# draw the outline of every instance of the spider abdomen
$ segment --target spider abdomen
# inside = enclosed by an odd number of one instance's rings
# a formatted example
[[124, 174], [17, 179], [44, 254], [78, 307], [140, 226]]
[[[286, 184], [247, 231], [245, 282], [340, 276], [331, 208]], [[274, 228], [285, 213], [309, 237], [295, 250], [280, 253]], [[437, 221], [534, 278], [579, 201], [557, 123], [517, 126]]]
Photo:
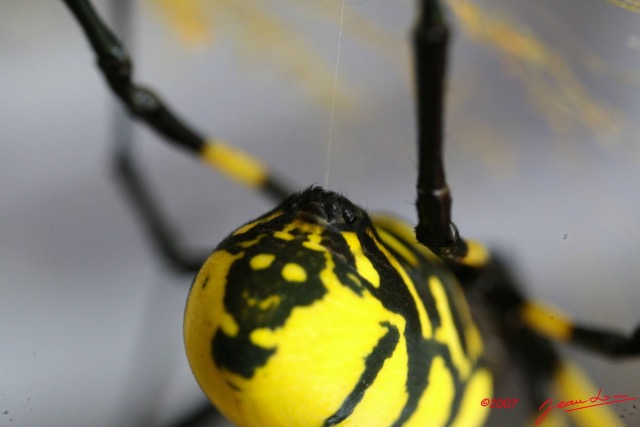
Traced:
[[405, 236], [412, 231], [398, 220], [380, 216], [372, 221], [365, 212], [341, 196], [318, 188], [311, 188], [288, 199], [276, 209], [238, 229], [217, 247], [194, 281], [185, 313], [185, 339], [190, 364], [203, 390], [222, 412], [238, 426], [307, 426], [352, 425], [356, 426], [445, 425], [461, 417], [479, 424], [483, 418], [476, 413], [471, 418], [462, 411], [481, 406], [463, 404], [470, 395], [480, 398], [490, 395], [492, 381], [481, 363], [481, 342], [455, 279], [429, 251], [411, 243]]

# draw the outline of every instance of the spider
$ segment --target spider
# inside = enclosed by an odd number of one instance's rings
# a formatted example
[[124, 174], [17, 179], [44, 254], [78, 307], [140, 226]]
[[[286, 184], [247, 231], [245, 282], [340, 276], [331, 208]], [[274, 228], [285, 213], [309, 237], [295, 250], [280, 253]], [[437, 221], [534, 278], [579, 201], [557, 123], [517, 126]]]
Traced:
[[[168, 253], [169, 257], [174, 258], [177, 264], [183, 266], [184, 269], [189, 270], [193, 269], [195, 267], [191, 261], [181, 258], [178, 252], [174, 251], [169, 247], [166, 251]], [[459, 255], [456, 255], [456, 249], [451, 251], [445, 250], [443, 254], [443, 257], [448, 260], [447, 262], [455, 267], [458, 263], [457, 261]], [[279, 185], [275, 184], [270, 181], [266, 181], [271, 183], [266, 186], [269, 188], [271, 193], [280, 193], [280, 195], [283, 195], [289, 191], [278, 191]], [[145, 200], [144, 191], [139, 192], [134, 186], [132, 190], [136, 192], [136, 199], [139, 203], [141, 200]], [[322, 195], [322, 197], [338, 197], [333, 195], [323, 193], [319, 193], [318, 190], [308, 190], [311, 192], [309, 194], [315, 194], [317, 193]], [[171, 242], [166, 239], [163, 240], [161, 236], [157, 239], [163, 243], [161, 244], [167, 245]], [[434, 97], [428, 96], [419, 96], [419, 99], [435, 99]], [[129, 180], [129, 185], [136, 185], [135, 177], [133, 181]], [[140, 205], [141, 210], [146, 210], [144, 203]], [[168, 121], [162, 118], [159, 122], [164, 124]], [[436, 114], [434, 110], [430, 110], [430, 118], [432, 114]], [[157, 211], [154, 209], [146, 209], [153, 213]], [[431, 147], [438, 149], [442, 147], [435, 145]], [[421, 171], [425, 169], [427, 167], [421, 167]], [[349, 205], [349, 211], [356, 208], [351, 208]], [[340, 199], [340, 204], [343, 204], [342, 199]], [[429, 156], [430, 159], [437, 157]], [[449, 221], [445, 221], [448, 225]], [[462, 272], [458, 274], [462, 276]], [[449, 233], [446, 230], [445, 233]], [[126, 163], [126, 158], [124, 160]], [[533, 341], [529, 341], [530, 343]]]

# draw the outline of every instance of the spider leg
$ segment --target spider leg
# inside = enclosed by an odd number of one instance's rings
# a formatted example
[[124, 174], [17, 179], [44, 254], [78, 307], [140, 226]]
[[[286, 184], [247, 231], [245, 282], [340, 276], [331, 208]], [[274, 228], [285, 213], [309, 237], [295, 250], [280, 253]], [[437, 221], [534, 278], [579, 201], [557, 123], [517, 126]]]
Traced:
[[[464, 281], [481, 273], [490, 263], [488, 253], [480, 244], [462, 239], [451, 219], [451, 196], [446, 182], [443, 161], [443, 130], [444, 110], [443, 105], [446, 70], [446, 60], [449, 31], [439, 0], [422, 0], [417, 25], [414, 31], [414, 44], [417, 85], [418, 137], [419, 164], [417, 209], [419, 222], [416, 228], [417, 239], [451, 265], [457, 276]], [[561, 316], [537, 304], [526, 301], [512, 286], [508, 286], [509, 309], [519, 308], [521, 317], [531, 329], [547, 337], [570, 342], [611, 357], [636, 355], [640, 354], [640, 326], [630, 338], [616, 332], [592, 328], [572, 323]], [[493, 292], [505, 290], [497, 286]], [[497, 299], [507, 295], [496, 295]]]
[[436, 0], [421, 0], [419, 10], [419, 18], [413, 34], [417, 99], [418, 147], [419, 171], [417, 185], [417, 196], [418, 224], [416, 228], [416, 235], [418, 240], [446, 261], [456, 264], [467, 255], [468, 249], [465, 241], [459, 236], [456, 228], [451, 219], [451, 197], [446, 181], [443, 160], [443, 139], [444, 99], [447, 53], [449, 31], [440, 2]]
[[507, 268], [506, 263], [502, 262], [498, 256], [492, 256], [491, 260], [487, 265], [481, 279], [477, 282], [463, 281], [464, 285], [468, 290], [476, 286], [490, 303], [495, 311], [501, 314], [505, 323], [512, 324], [516, 320], [518, 325], [522, 325], [531, 331], [549, 340], [563, 342], [575, 345], [610, 358], [619, 358], [640, 355], [640, 325], [629, 337], [617, 331], [588, 326], [573, 321], [562, 313], [537, 302], [531, 301], [519, 291], [519, 287]]
[[[520, 369], [524, 375], [527, 398], [531, 403], [530, 409], [535, 418], [540, 417], [551, 405], [548, 401], [551, 397], [551, 391], [555, 391], [559, 399], [566, 401], [589, 397], [598, 390], [578, 367], [568, 361], [562, 360], [553, 344], [554, 340], [581, 346], [610, 357], [640, 355], [640, 334], [637, 329], [632, 337], [628, 338], [617, 332], [593, 329], [575, 324], [563, 315], [530, 300], [520, 291], [520, 286], [509, 270], [506, 263], [498, 256], [492, 256], [483, 273], [474, 280], [462, 282], [467, 292], [480, 294], [484, 303], [495, 318], [493, 323], [506, 346], [512, 360], [519, 364]], [[616, 419], [611, 411], [603, 410], [589, 413], [589, 420], [582, 419], [584, 413], [572, 412], [568, 413], [577, 425], [615, 425]]]
[[156, 198], [142, 175], [135, 165], [135, 160], [131, 155], [131, 148], [119, 143], [115, 151], [113, 167], [116, 177], [126, 196], [136, 212], [141, 218], [152, 244], [174, 270], [195, 274], [203, 264], [210, 252], [202, 250], [201, 252], [195, 253], [184, 248], [180, 244], [175, 230], [164, 215]]
[[[227, 145], [221, 141], [205, 138], [180, 119], [156, 94], [132, 81], [132, 64], [124, 46], [102, 20], [88, 0], [64, 0], [82, 27], [96, 55], [98, 65], [111, 89], [125, 105], [131, 115], [145, 123], [167, 141], [196, 154], [206, 163], [224, 173], [232, 179], [255, 189], [277, 201], [284, 198], [291, 192], [268, 172], [263, 164], [249, 155]], [[189, 251], [180, 244], [175, 228], [163, 213], [161, 206], [133, 157], [130, 132], [122, 125], [117, 128], [113, 166], [115, 174], [126, 196], [143, 223], [152, 243], [173, 269], [190, 273], [197, 273], [210, 251]]]
[[166, 140], [197, 155], [204, 162], [232, 179], [259, 191], [267, 196], [279, 201], [293, 193], [259, 161], [246, 153], [234, 148], [215, 138], [206, 138], [195, 130], [179, 117], [151, 90], [133, 82], [132, 78], [133, 66], [126, 49], [102, 20], [88, 0], [63, 0], [67, 5], [83, 29], [96, 55], [98, 65], [111, 89], [127, 107], [132, 116], [142, 121]]
[[483, 274], [471, 280], [462, 280], [465, 291], [470, 294], [470, 300], [475, 301], [479, 295], [482, 304], [487, 307], [491, 327], [505, 345], [511, 359], [517, 364], [524, 377], [525, 390], [527, 394], [525, 400], [529, 403], [531, 412], [536, 411], [539, 406], [549, 396], [549, 387], [554, 374], [560, 363], [559, 355], [548, 338], [537, 333], [513, 314], [521, 306], [526, 303], [526, 299], [520, 290], [520, 286], [511, 274], [506, 265], [499, 257], [494, 256], [485, 266]]
[[610, 358], [619, 358], [640, 355], [640, 326], [637, 327], [633, 334], [627, 336], [617, 331], [583, 325], [572, 321], [557, 311], [537, 303], [527, 302], [520, 307], [520, 315], [530, 328], [547, 337], [575, 345]]

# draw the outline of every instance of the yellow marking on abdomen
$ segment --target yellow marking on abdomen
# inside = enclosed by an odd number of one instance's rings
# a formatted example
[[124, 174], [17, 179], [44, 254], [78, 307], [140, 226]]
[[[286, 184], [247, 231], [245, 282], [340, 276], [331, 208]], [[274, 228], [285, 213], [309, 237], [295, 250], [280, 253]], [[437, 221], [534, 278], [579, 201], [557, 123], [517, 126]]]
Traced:
[[377, 230], [385, 229], [393, 235], [409, 244], [429, 261], [436, 263], [441, 264], [442, 260], [430, 250], [423, 245], [418, 243], [413, 229], [405, 222], [395, 217], [384, 214], [373, 214], [371, 217]]
[[[262, 348], [276, 350], [265, 365], [257, 369], [250, 380], [238, 378], [236, 390], [221, 381], [218, 393], [230, 402], [224, 414], [237, 425], [294, 426], [319, 426], [340, 407], [344, 400], [357, 385], [365, 366], [366, 358], [387, 330], [381, 323], [392, 324], [400, 333], [399, 342], [391, 357], [386, 360], [373, 385], [364, 395], [349, 419], [339, 425], [391, 425], [406, 403], [407, 361], [405, 335], [406, 322], [402, 316], [388, 311], [374, 296], [367, 292], [359, 295], [344, 285], [336, 275], [333, 255], [325, 253], [326, 267], [320, 272], [320, 278], [327, 290], [326, 296], [312, 304], [295, 308], [282, 326], [277, 328], [264, 327], [251, 331], [249, 338], [251, 343]], [[377, 415], [376, 410], [385, 407], [385, 412]]]
[[228, 335], [232, 337], [236, 336], [239, 330], [239, 326], [233, 317], [228, 313], [226, 312], [222, 314], [220, 325], [221, 329]]
[[441, 319], [441, 325], [435, 332], [435, 339], [446, 344], [450, 350], [452, 362], [457, 368], [462, 379], [468, 378], [471, 370], [471, 366], [470, 361], [466, 358], [462, 349], [461, 341], [461, 337], [453, 322], [452, 309], [455, 308], [450, 305], [442, 282], [435, 276], [429, 277], [429, 288], [435, 301], [435, 304]]
[[459, 411], [453, 422], [452, 427], [463, 427], [480, 426], [484, 425], [486, 419], [489, 414], [488, 408], [484, 407], [480, 404], [481, 400], [485, 398], [490, 398], [493, 394], [493, 379], [490, 372], [486, 369], [482, 368], [473, 373], [467, 385], [459, 407]]
[[[316, 224], [310, 224], [305, 221], [294, 219], [291, 223], [287, 224], [282, 230], [273, 232], [273, 236], [276, 238], [288, 241], [295, 239], [297, 235], [303, 234], [308, 235], [308, 239], [312, 241], [312, 236], [317, 236], [317, 241], [320, 242], [321, 238], [320, 236], [324, 230], [324, 227]], [[295, 234], [291, 232], [295, 231]]]
[[305, 269], [301, 265], [294, 263], [287, 263], [283, 268], [281, 274], [284, 279], [289, 282], [304, 282], [307, 278], [307, 274]]
[[256, 226], [267, 222], [283, 214], [283, 210], [279, 210], [266, 217], [257, 220], [244, 225], [232, 233], [232, 236], [237, 236], [245, 233], [250, 230]]
[[344, 237], [355, 260], [355, 267], [359, 274], [377, 288], [380, 286], [380, 277], [377, 271], [369, 259], [363, 254], [361, 244], [355, 232], [341, 232], [342, 236]]
[[247, 153], [218, 140], [214, 140], [204, 146], [200, 154], [203, 161], [209, 165], [217, 169], [223, 174], [234, 180], [253, 188], [260, 188], [266, 181], [268, 176], [267, 169], [261, 162]]
[[[235, 403], [229, 397], [220, 395], [217, 391], [222, 387], [229, 387], [224, 381], [218, 369], [211, 359], [211, 339], [219, 326], [233, 337], [237, 331], [238, 326], [230, 314], [226, 312], [224, 305], [225, 284], [230, 267], [239, 259], [243, 257], [245, 253], [232, 254], [224, 250], [220, 250], [215, 252], [209, 257], [196, 277], [190, 291], [185, 310], [184, 323], [184, 331], [185, 347], [191, 369], [205, 393], [214, 403], [218, 407], [229, 407]], [[208, 280], [207, 286], [203, 288], [202, 284], [204, 279]]]
[[393, 268], [398, 272], [410, 293], [418, 314], [422, 330], [422, 335], [424, 339], [431, 339], [433, 335], [433, 327], [428, 317], [425, 307], [420, 298], [413, 282], [400, 262], [373, 236], [371, 236], [379, 250], [381, 251], [390, 263]]
[[278, 295], [271, 295], [258, 303], [258, 308], [262, 309], [260, 310], [265, 310], [269, 309], [274, 306], [278, 305], [281, 301], [281, 297]]
[[449, 417], [455, 395], [455, 387], [452, 375], [441, 356], [437, 356], [432, 360], [427, 383], [431, 385], [426, 388], [419, 401], [417, 409], [405, 425], [409, 427], [436, 426], [444, 426]]
[[416, 267], [418, 264], [418, 260], [416, 256], [401, 242], [393, 235], [381, 228], [377, 228], [377, 231], [381, 239], [389, 246], [394, 250], [413, 267]]
[[327, 250], [321, 243], [322, 242], [322, 238], [320, 235], [316, 234], [310, 234], [308, 235], [307, 236], [307, 241], [303, 242], [303, 246], [308, 249], [315, 251], [324, 252], [328, 251]]
[[263, 253], [264, 254], [259, 254], [252, 257], [249, 263], [250, 267], [254, 270], [260, 270], [268, 268], [272, 264], [275, 259], [275, 255]]
[[277, 231], [273, 233], [273, 237], [279, 239], [289, 241], [293, 240], [295, 237], [291, 234], [287, 232], [281, 231]]

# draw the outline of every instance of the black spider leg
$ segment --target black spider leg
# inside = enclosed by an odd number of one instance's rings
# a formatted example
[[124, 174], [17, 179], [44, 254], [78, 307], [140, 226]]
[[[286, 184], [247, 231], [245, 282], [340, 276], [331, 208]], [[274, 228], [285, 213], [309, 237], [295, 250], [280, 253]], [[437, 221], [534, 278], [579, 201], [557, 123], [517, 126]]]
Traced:
[[[167, 379], [148, 366], [148, 351], [162, 350], [158, 343], [163, 340], [157, 329], [158, 324], [157, 313], [158, 306], [162, 309], [166, 295], [163, 289], [155, 286], [140, 313], [141, 319], [138, 328], [135, 350], [131, 356], [128, 368], [129, 373], [125, 375], [127, 385], [120, 394], [121, 402], [119, 406], [122, 414], [127, 414], [127, 420], [135, 425], [146, 426], [156, 417], [158, 405], [164, 400]], [[114, 147], [114, 172], [126, 194], [129, 194], [132, 202], [137, 200], [132, 191], [128, 191], [131, 186], [126, 184], [122, 174], [117, 172], [120, 167], [137, 173], [132, 164], [133, 123], [122, 108], [113, 101], [112, 112]], [[130, 39], [132, 26], [132, 3], [128, 0], [113, 0], [109, 5], [109, 14], [112, 18], [113, 27], [125, 41]], [[171, 427], [195, 427], [204, 425], [204, 421], [222, 417], [210, 403], [204, 399], [200, 404], [171, 425]], [[192, 264], [194, 269], [198, 267], [201, 257], [192, 256], [192, 260], [187, 260], [185, 254], [178, 253], [175, 248], [170, 247], [183, 261], [183, 265]], [[161, 356], [157, 366], [170, 366], [171, 360]], [[140, 392], [145, 393], [145, 400], [141, 403], [138, 398]], [[138, 379], [146, 377], [145, 386], [140, 385]], [[162, 221], [162, 217], [158, 217], [155, 221]], [[138, 180], [138, 186], [144, 181]], [[163, 236], [167, 237], [166, 231]], [[150, 209], [154, 212], [152, 205]]]
[[632, 356], [640, 356], [640, 325], [637, 326], [633, 334], [629, 337], [625, 336], [619, 332], [593, 327], [574, 324], [570, 341], [575, 344], [608, 357], [617, 358]]
[[[99, 16], [88, 0], [64, 0], [82, 27], [96, 55], [98, 65], [110, 87], [128, 109], [130, 114], [143, 122], [168, 141], [201, 157], [211, 145], [210, 140], [196, 132], [181, 119], [152, 91], [132, 81], [132, 63], [125, 48]], [[197, 253], [189, 252], [178, 243], [177, 235], [160, 208], [160, 206], [133, 160], [129, 141], [117, 141], [114, 159], [115, 172], [121, 183], [130, 202], [143, 221], [151, 240], [171, 266], [179, 271], [196, 272], [208, 255], [208, 251], [202, 251]], [[279, 180], [269, 173], [263, 181], [253, 186], [264, 194], [278, 202], [292, 193]]]
[[[472, 295], [480, 294], [484, 304], [494, 318], [493, 323], [510, 353], [511, 359], [519, 363], [525, 378], [525, 384], [535, 412], [546, 399], [550, 397], [549, 386], [554, 379], [561, 362], [552, 342], [559, 339], [545, 332], [545, 328], [540, 328], [535, 320], [528, 319], [523, 313], [528, 307], [536, 305], [523, 294], [520, 287], [502, 258], [494, 253], [490, 261], [485, 267], [481, 275], [474, 279], [462, 281], [465, 290]], [[609, 358], [618, 358], [640, 355], [640, 325], [631, 336], [626, 336], [620, 332], [595, 328], [574, 323], [566, 320], [550, 311], [544, 316], [548, 319], [557, 319], [557, 330], [568, 330], [567, 334], [560, 341], [581, 347]]]
[[457, 229], [451, 220], [451, 197], [446, 181], [443, 160], [443, 140], [444, 98], [449, 30], [444, 18], [441, 6], [437, 0], [421, 0], [418, 22], [413, 34], [417, 96], [418, 144], [419, 168], [417, 187], [417, 196], [418, 224], [416, 228], [416, 236], [419, 241], [445, 260], [455, 263], [467, 254], [467, 246], [464, 240], [459, 237]]
[[[459, 235], [457, 229], [451, 220], [451, 196], [446, 182], [443, 160], [443, 144], [444, 97], [446, 70], [446, 59], [449, 31], [440, 2], [436, 0], [421, 0], [418, 23], [414, 31], [414, 41], [417, 95], [418, 142], [419, 156], [418, 196], [417, 205], [419, 221], [415, 231], [418, 241], [429, 248], [450, 264], [456, 275], [463, 283], [468, 283], [490, 266], [482, 265], [468, 265], [463, 261], [468, 249], [467, 243]], [[616, 357], [640, 355], [640, 326], [628, 337], [616, 332], [574, 324], [570, 324], [571, 333], [566, 341], [610, 357]], [[516, 309], [529, 302], [516, 291], [514, 287], [509, 285], [510, 293], [514, 298], [509, 309]], [[507, 277], [505, 268], [500, 266], [502, 276]]]
[[490, 332], [498, 335], [504, 344], [509, 355], [509, 359], [516, 364], [523, 377], [525, 395], [522, 400], [530, 414], [535, 414], [542, 403], [551, 396], [550, 387], [561, 360], [551, 340], [535, 332], [518, 317], [518, 309], [526, 303], [526, 298], [521, 291], [521, 287], [509, 270], [506, 263], [498, 256], [494, 254], [480, 276], [473, 280], [462, 282], [467, 292], [472, 293], [469, 297], [472, 302], [479, 296], [483, 305], [489, 310], [482, 310], [490, 316], [489, 323], [494, 330]]

